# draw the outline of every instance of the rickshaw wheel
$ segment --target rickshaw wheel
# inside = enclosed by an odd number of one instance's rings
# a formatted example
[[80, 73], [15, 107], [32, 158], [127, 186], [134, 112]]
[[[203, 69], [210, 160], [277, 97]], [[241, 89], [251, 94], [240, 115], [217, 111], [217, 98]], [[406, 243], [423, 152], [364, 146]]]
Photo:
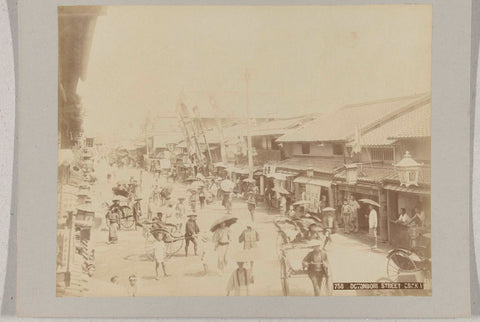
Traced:
[[288, 296], [289, 294], [289, 289], [288, 274], [288, 270], [287, 265], [285, 259], [282, 258], [280, 262], [280, 270], [281, 268], [280, 276], [282, 287], [282, 291], [284, 296]]
[[390, 257], [387, 262], [387, 275], [390, 280], [394, 282], [398, 281], [398, 278], [400, 274], [401, 269], [396, 264], [392, 258], [393, 257]]
[[122, 209], [123, 217], [122, 215], [121, 222], [121, 226], [126, 229], [128, 229], [132, 228], [135, 223], [134, 224], [134, 219], [131, 208], [127, 206], [123, 206]]
[[154, 238], [152, 234], [149, 234], [145, 239], [145, 254], [147, 258], [151, 261], [155, 260], [154, 259], [154, 255], [153, 240]]
[[166, 252], [168, 257], [170, 257], [177, 253], [182, 247], [183, 245], [183, 239], [182, 239], [167, 243], [166, 248]]
[[287, 239], [285, 233], [280, 231], [279, 231], [277, 235], [276, 242], [276, 252], [279, 259], [281, 259], [283, 255], [283, 246], [287, 243]]

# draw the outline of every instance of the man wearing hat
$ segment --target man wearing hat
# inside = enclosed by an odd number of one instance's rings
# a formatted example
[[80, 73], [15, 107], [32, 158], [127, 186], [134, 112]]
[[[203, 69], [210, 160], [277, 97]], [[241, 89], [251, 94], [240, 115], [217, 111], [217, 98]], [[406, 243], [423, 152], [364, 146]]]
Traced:
[[327, 295], [331, 294], [330, 283], [331, 275], [329, 262], [326, 252], [322, 250], [322, 246], [319, 244], [314, 246], [314, 249], [306, 255], [302, 262], [302, 266], [304, 270], [307, 270], [309, 278], [311, 279], [314, 291], [314, 296], [320, 296], [323, 281], [324, 279], [327, 289]]
[[192, 242], [194, 246], [194, 252], [196, 257], [197, 253], [197, 245], [196, 236], [200, 231], [199, 227], [196, 221], [197, 214], [191, 214], [187, 216], [189, 218], [187, 222], [186, 221], [185, 232], [185, 255], [188, 256], [188, 251], [189, 243]]

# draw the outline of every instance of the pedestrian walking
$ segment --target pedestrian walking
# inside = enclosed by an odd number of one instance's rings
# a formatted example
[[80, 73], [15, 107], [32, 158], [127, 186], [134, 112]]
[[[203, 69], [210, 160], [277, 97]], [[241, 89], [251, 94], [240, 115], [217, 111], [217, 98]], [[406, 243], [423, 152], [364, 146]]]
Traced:
[[190, 204], [191, 210], [194, 214], [196, 212], [196, 208], [197, 196], [196, 191], [192, 190], [190, 196]]
[[234, 192], [224, 192], [223, 197], [223, 201], [222, 203], [225, 208], [227, 214], [231, 214], [232, 209], [233, 193]]
[[254, 213], [256, 208], [256, 204], [255, 195], [254, 193], [249, 193], [247, 201], [248, 212], [249, 211], [252, 222], [254, 221]]
[[351, 216], [351, 226], [353, 230], [353, 232], [358, 232], [359, 230], [358, 211], [360, 209], [360, 205], [359, 204], [353, 196], [350, 196], [350, 200], [349, 204], [351, 208], [352, 211]]
[[249, 285], [254, 283], [254, 279], [251, 270], [244, 267], [244, 262], [237, 262], [238, 267], [233, 271], [228, 281], [227, 286], [227, 297], [233, 292], [233, 296], [249, 296]]
[[[253, 228], [251, 224], [247, 224], [247, 227], [243, 231], [239, 237], [239, 243], [243, 243], [243, 247], [244, 251], [252, 251], [257, 248], [257, 243], [260, 239], [258, 232]], [[253, 266], [254, 262], [250, 260], [250, 269], [253, 270]]]
[[264, 196], [266, 203], [268, 207], [271, 207], [272, 203], [271, 205], [271, 189], [269, 185], [265, 190]]
[[351, 218], [352, 210], [349, 204], [348, 203], [347, 199], [344, 199], [343, 204], [341, 209], [341, 213], [344, 226], [344, 230], [345, 234], [349, 234], [350, 232]]
[[281, 194], [280, 201], [280, 214], [283, 215], [287, 215], [286, 210], [287, 212], [287, 201], [285, 195]]
[[133, 209], [133, 213], [135, 230], [137, 230], [137, 226], [141, 227], [142, 226], [139, 221], [142, 214], [140, 201], [143, 199], [138, 197], [136, 198], [132, 208]]
[[197, 246], [196, 235], [201, 232], [200, 231], [199, 227], [196, 221], [197, 216], [194, 214], [192, 214], [188, 216], [189, 220], [186, 222], [185, 231], [185, 256], [188, 256], [188, 249], [190, 242], [192, 242], [194, 246], [194, 253], [196, 257], [197, 255], [197, 250], [198, 244]]
[[226, 267], [228, 263], [227, 257], [229, 245], [231, 240], [229, 227], [227, 227], [225, 223], [222, 223], [218, 229], [214, 233], [212, 239], [215, 245], [215, 251], [217, 252], [218, 260], [217, 265], [222, 273]]
[[212, 199], [217, 198], [215, 199], [219, 200], [218, 195], [218, 187], [216, 182], [215, 181], [213, 182], [212, 183], [210, 187], [210, 191], [212, 196]]
[[200, 209], [204, 209], [205, 205], [205, 200], [206, 198], [204, 189], [202, 188], [201, 190], [200, 188], [199, 195]]
[[108, 244], [116, 244], [118, 241], [118, 234], [117, 234], [119, 226], [120, 221], [120, 217], [117, 211], [115, 209], [113, 210], [108, 212], [106, 216], [106, 221], [109, 233], [108, 238]]
[[210, 253], [209, 248], [209, 239], [205, 232], [198, 238], [199, 244], [199, 248], [200, 259], [202, 264], [203, 270], [204, 275], [207, 275], [208, 271], [208, 263], [207, 258], [208, 260], [208, 254]]
[[177, 204], [175, 206], [175, 212], [176, 220], [178, 227], [178, 229], [181, 229], [185, 218], [186, 211], [184, 202], [185, 198], [183, 197], [179, 197], [178, 200]]
[[370, 211], [368, 216], [369, 226], [369, 233], [372, 238], [373, 236], [374, 242], [374, 246], [373, 244], [372, 249], [377, 249], [377, 230], [378, 218], [376, 210], [375, 210], [373, 205], [370, 204], [369, 207]]
[[153, 235], [155, 238], [153, 246], [154, 251], [155, 267], [155, 272], [156, 274], [155, 279], [159, 280], [159, 271], [160, 265], [162, 268], [164, 277], [165, 277], [169, 276], [166, 271], [165, 263], [166, 253], [165, 241], [167, 237], [166, 232], [167, 231], [161, 231]]
[[322, 245], [316, 245], [313, 250], [306, 255], [302, 262], [303, 269], [307, 271], [308, 275], [311, 280], [314, 291], [314, 296], [320, 296], [322, 289], [322, 285], [324, 284], [327, 292], [327, 296], [331, 294], [331, 286], [330, 288], [331, 276], [330, 267], [327, 254], [326, 252], [322, 250]]

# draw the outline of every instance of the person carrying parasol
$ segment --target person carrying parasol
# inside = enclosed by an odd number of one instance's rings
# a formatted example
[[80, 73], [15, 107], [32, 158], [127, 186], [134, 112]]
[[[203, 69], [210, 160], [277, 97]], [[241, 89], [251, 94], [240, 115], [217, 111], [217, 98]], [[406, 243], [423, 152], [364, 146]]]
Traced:
[[237, 221], [236, 217], [229, 216], [225, 216], [214, 222], [210, 229], [213, 233], [212, 240], [215, 246], [214, 248], [217, 253], [218, 259], [217, 265], [221, 272], [225, 272], [224, 271], [228, 263], [228, 253], [229, 245], [231, 241], [231, 233], [229, 227], [231, 225]]

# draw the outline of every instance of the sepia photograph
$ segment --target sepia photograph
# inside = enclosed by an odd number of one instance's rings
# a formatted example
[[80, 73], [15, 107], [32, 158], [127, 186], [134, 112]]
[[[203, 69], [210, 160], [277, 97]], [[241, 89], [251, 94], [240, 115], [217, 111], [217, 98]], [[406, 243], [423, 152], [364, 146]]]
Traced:
[[432, 5], [244, 6], [58, 6], [58, 141], [56, 297], [309, 296], [432, 296], [431, 231], [431, 157]]

